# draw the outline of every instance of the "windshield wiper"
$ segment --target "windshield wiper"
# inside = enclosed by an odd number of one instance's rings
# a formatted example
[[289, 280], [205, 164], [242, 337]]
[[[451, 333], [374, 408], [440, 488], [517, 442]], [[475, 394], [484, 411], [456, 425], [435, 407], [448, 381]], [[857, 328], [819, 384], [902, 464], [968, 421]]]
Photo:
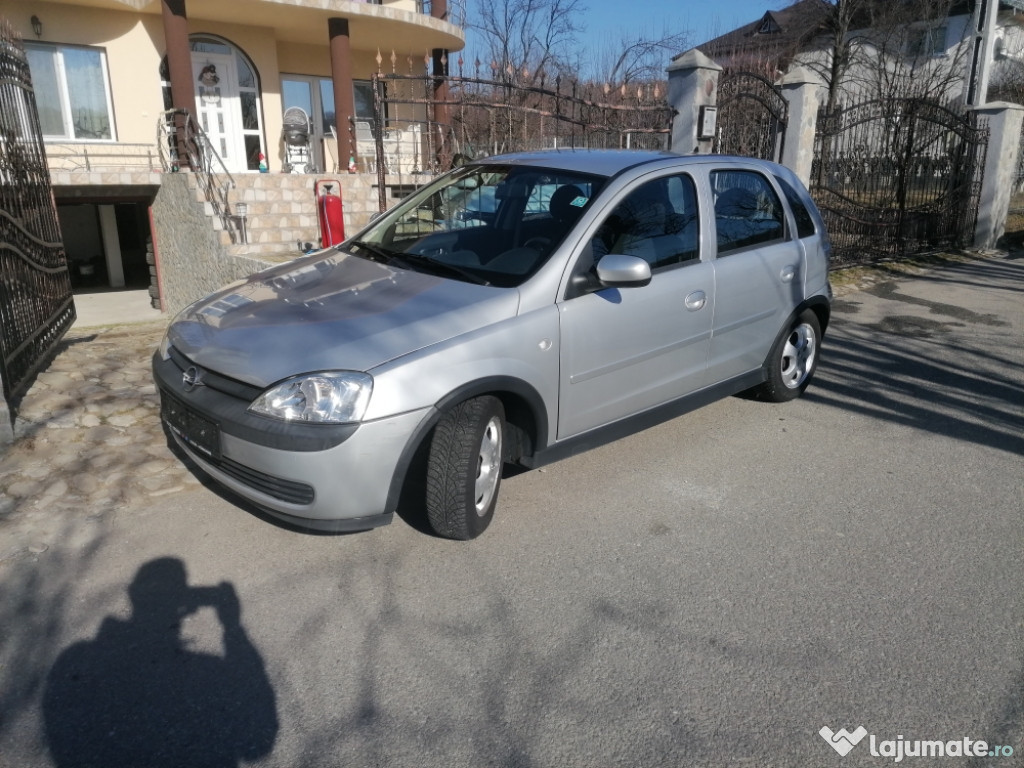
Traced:
[[388, 264], [399, 254], [375, 244], [364, 241], [353, 241], [350, 246], [357, 247], [366, 252], [370, 260], [380, 263]]
[[392, 254], [393, 258], [404, 261], [413, 266], [430, 271], [446, 273], [479, 285], [491, 285], [489, 281], [479, 275], [461, 267], [425, 255], [407, 252]]

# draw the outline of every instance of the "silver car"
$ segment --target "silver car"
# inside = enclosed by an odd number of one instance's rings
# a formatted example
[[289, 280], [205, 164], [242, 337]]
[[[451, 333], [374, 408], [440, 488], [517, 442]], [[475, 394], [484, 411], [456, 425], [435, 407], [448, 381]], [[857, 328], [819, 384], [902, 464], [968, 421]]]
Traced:
[[776, 403], [798, 397], [812, 377], [830, 314], [829, 242], [819, 213], [796, 176], [781, 166], [753, 159], [646, 152], [553, 151], [492, 157], [458, 168], [414, 193], [345, 243], [252, 276], [191, 305], [174, 320], [152, 361], [165, 423], [180, 446], [211, 477], [279, 519], [304, 528], [333, 531], [362, 530], [390, 522], [410, 476], [425, 475], [422, 503], [433, 530], [445, 537], [470, 540], [492, 520], [504, 464], [533, 468], [602, 444], [731, 394], [746, 392]]

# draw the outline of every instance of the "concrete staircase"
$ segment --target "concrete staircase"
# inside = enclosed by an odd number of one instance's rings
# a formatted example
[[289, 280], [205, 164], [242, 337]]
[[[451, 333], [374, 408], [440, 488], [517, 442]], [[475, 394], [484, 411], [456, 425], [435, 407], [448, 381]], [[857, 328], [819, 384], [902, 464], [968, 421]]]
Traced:
[[[239, 234], [238, 217], [229, 217], [227, 224], [233, 231], [226, 229], [223, 221], [197, 184], [194, 176], [189, 175], [190, 184], [226, 251], [232, 255], [247, 256], [270, 261], [278, 261], [302, 255], [296, 242], [310, 243], [315, 247], [320, 244], [319, 226], [314, 189], [315, 180], [335, 177], [311, 175], [274, 173], [270, 174], [238, 174], [234, 176], [235, 187], [228, 192], [232, 213], [236, 212], [239, 202], [247, 205], [246, 223], [247, 243], [242, 243]], [[222, 185], [230, 183], [227, 176], [218, 176], [217, 181]]]
[[[235, 186], [227, 191], [232, 213], [236, 213], [239, 202], [247, 205], [246, 222], [247, 243], [241, 242], [238, 216], [229, 216], [226, 223], [205, 196], [195, 176], [188, 174], [189, 184], [226, 253], [268, 262], [279, 262], [301, 256], [298, 243], [320, 247], [320, 232], [314, 186], [317, 181], [334, 182], [333, 194], [341, 193], [343, 199], [345, 230], [350, 235], [369, 222], [370, 216], [378, 207], [375, 176], [370, 174], [264, 174], [248, 173], [234, 175]], [[215, 176], [215, 183], [222, 186], [231, 184], [228, 176]]]

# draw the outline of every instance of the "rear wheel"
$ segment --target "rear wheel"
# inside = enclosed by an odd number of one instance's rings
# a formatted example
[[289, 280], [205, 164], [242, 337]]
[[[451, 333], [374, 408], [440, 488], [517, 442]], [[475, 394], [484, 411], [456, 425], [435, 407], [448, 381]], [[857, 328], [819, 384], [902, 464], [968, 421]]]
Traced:
[[754, 390], [754, 394], [761, 399], [773, 402], [785, 402], [795, 399], [805, 390], [816, 369], [821, 334], [819, 321], [813, 311], [805, 310], [795, 321], [788, 332], [777, 340], [769, 356], [766, 369], [767, 379]]
[[504, 458], [504, 438], [505, 430], [504, 411], [500, 400], [491, 396], [482, 396], [462, 402], [446, 413], [436, 425], [431, 443], [427, 466], [426, 503], [428, 518], [434, 531], [447, 538], [466, 540], [479, 536], [491, 522], [498, 494]]

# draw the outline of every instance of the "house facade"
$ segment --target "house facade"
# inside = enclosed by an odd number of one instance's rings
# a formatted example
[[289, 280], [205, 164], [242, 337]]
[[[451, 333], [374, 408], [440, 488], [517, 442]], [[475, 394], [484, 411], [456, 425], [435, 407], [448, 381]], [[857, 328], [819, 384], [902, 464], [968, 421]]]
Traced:
[[[348, 158], [358, 158], [355, 124], [372, 116], [369, 83], [371, 76], [396, 57], [423, 75], [447, 51], [462, 49], [465, 40], [457, 10], [443, 0], [0, 0], [0, 14], [23, 39], [29, 60], [57, 205], [74, 283], [114, 287], [148, 285], [152, 276], [153, 203], [167, 177], [160, 160], [161, 142], [166, 142], [166, 110], [187, 110], [205, 133], [226, 171], [236, 180], [263, 173], [265, 185], [286, 171], [348, 171]], [[285, 116], [300, 108], [309, 128], [305, 163], [297, 170], [284, 137]]]
[[[999, 94], [1016, 79], [1024, 80], [1024, 69], [1012, 59], [1024, 46], [1024, 0], [907, 0], [901, 3], [864, 1], [847, 3], [845, 14], [825, 0], [801, 0], [783, 9], [766, 11], [760, 18], [695, 47], [725, 69], [755, 72], [770, 80], [779, 80], [787, 71], [798, 66], [815, 75], [824, 86], [837, 79], [833, 92], [837, 103], [851, 103], [862, 99], [898, 97], [922, 97], [976, 104], [986, 100], [976, 92], [982, 61], [987, 60], [988, 90]], [[982, 49], [987, 9], [995, 8], [991, 35], [992, 45]], [[833, 53], [838, 38], [842, 40], [841, 62], [833, 68]]]

